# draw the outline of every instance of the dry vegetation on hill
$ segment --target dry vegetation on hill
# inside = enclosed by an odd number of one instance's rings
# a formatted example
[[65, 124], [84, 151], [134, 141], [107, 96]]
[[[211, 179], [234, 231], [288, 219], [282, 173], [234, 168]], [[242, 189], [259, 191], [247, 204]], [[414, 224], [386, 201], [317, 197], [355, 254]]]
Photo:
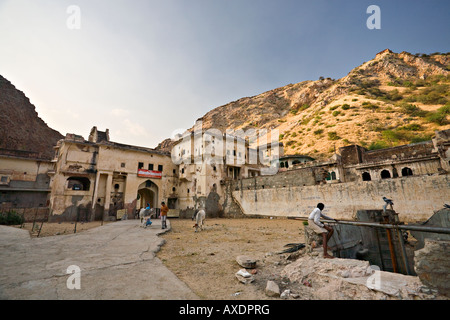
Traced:
[[285, 154], [308, 154], [319, 159], [327, 158], [340, 147], [352, 144], [358, 144], [370, 149], [376, 149], [430, 140], [436, 130], [450, 129], [450, 53], [420, 54], [413, 55], [407, 52], [395, 53], [385, 50], [377, 54], [375, 58], [350, 71], [348, 75], [338, 80], [322, 77], [316, 81], [306, 81], [271, 90], [256, 96], [243, 98], [212, 110], [201, 118], [204, 129], [215, 128], [224, 132], [228, 129], [242, 129], [246, 131], [250, 129], [278, 129], [280, 141], [284, 144]]

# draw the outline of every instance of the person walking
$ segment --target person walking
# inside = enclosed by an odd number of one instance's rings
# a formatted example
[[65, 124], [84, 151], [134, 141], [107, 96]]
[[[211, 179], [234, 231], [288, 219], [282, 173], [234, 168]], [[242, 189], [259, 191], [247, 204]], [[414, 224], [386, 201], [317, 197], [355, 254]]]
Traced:
[[324, 224], [320, 222], [320, 218], [322, 217], [326, 219], [338, 221], [325, 215], [322, 212], [325, 206], [323, 203], [318, 203], [316, 208], [311, 212], [308, 218], [308, 225], [318, 234], [322, 234], [323, 238], [323, 247], [324, 251], [323, 258], [334, 258], [333, 256], [329, 255], [327, 249], [328, 249], [327, 244], [328, 241], [331, 237], [334, 231], [332, 227]]
[[161, 205], [161, 214], [160, 212], [161, 219], [162, 229], [166, 229], [167, 225], [166, 227], [167, 214], [169, 210], [169, 209], [165, 203], [166, 202], [162, 202]]

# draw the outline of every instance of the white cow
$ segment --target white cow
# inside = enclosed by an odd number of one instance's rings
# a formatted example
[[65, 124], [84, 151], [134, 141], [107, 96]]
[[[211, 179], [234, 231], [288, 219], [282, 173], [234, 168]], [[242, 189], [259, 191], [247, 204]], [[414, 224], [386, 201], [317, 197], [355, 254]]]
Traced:
[[197, 232], [200, 230], [198, 229], [203, 230], [203, 224], [205, 220], [206, 215], [204, 210], [202, 209], [201, 209], [195, 214], [196, 224], [194, 225], [195, 229], [195, 232]]

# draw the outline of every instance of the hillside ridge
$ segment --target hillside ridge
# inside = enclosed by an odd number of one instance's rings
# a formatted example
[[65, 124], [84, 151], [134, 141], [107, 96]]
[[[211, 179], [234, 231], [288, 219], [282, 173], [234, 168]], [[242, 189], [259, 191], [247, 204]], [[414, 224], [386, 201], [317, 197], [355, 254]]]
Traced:
[[[374, 59], [367, 61], [353, 69], [345, 76], [337, 80], [322, 77], [318, 80], [308, 80], [276, 88], [251, 97], [245, 97], [215, 108], [198, 119], [202, 121], [203, 129], [214, 128], [224, 132], [228, 129], [238, 130], [259, 129], [278, 129], [280, 141], [284, 144], [285, 154], [307, 154], [317, 158], [328, 158], [340, 147], [352, 144], [358, 144], [369, 149], [376, 149], [423, 141], [431, 139], [436, 130], [444, 130], [450, 128], [449, 116], [450, 112], [450, 53], [412, 54], [404, 51], [398, 54], [386, 48], [375, 55]], [[161, 143], [157, 148], [170, 150], [172, 142], [168, 139]], [[192, 131], [193, 127], [187, 130]]]

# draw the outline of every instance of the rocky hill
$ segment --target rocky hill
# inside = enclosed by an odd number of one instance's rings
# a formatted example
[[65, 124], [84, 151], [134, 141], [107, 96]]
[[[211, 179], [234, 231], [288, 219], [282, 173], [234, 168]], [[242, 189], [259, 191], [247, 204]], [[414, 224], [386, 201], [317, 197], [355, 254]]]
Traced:
[[6, 149], [26, 151], [35, 153], [39, 158], [50, 159], [53, 157], [54, 153], [53, 147], [59, 139], [64, 138], [60, 133], [48, 127], [46, 123], [40, 118], [35, 110], [35, 106], [31, 104], [28, 98], [5, 78], [0, 75], [0, 148]]
[[[291, 84], [251, 97], [246, 97], [216, 108], [201, 117], [204, 129], [215, 128], [223, 132], [227, 129], [278, 129], [280, 141], [284, 144], [285, 154], [307, 154], [319, 159], [327, 158], [340, 147], [351, 144], [358, 144], [370, 149], [382, 148], [428, 140], [432, 137], [435, 131], [450, 128], [450, 53], [420, 54], [414, 55], [406, 52], [395, 53], [387, 49], [375, 55], [373, 60], [366, 62], [350, 71], [347, 76], [337, 80], [328, 78]], [[171, 144], [166, 140], [158, 146], [169, 150]]]

